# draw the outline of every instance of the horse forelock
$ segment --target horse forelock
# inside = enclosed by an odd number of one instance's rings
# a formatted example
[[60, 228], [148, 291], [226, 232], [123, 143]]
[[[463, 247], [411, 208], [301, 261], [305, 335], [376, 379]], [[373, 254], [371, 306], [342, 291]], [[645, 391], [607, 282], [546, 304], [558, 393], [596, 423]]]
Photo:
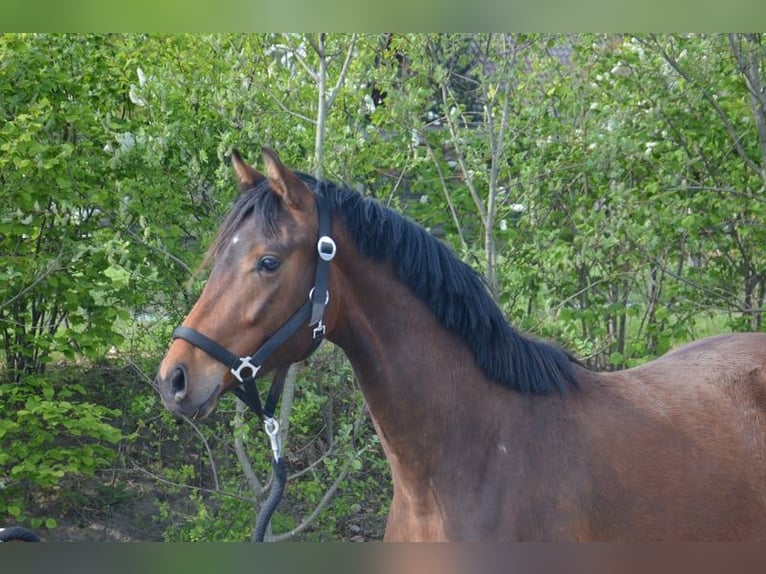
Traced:
[[278, 237], [281, 216], [284, 212], [284, 208], [279, 196], [272, 191], [266, 179], [254, 187], [240, 194], [237, 198], [225, 217], [199, 268], [204, 269], [210, 266], [233, 240], [246, 219], [250, 217], [254, 218], [254, 226], [260, 229], [266, 238], [274, 238]]
[[470, 347], [479, 366], [489, 378], [511, 389], [526, 393], [545, 394], [578, 388], [575, 366], [578, 362], [565, 351], [551, 344], [535, 340], [520, 333], [508, 323], [492, 297], [482, 276], [455, 256], [448, 247], [411, 220], [378, 202], [346, 187], [298, 173], [304, 183], [316, 193], [322, 193], [330, 202], [334, 213], [339, 214], [345, 227], [357, 250], [362, 256], [383, 262], [391, 261], [398, 277], [431, 311], [446, 329], [462, 337]]

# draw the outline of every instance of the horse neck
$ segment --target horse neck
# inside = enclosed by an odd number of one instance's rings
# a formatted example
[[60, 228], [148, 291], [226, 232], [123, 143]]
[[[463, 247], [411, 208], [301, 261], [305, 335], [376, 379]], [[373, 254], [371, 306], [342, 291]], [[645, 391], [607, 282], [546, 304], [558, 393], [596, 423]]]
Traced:
[[354, 369], [377, 431], [395, 473], [398, 464], [404, 472], [414, 473], [413, 481], [420, 481], [448, 457], [447, 449], [459, 448], [467, 435], [461, 425], [476, 425], [476, 418], [485, 414], [482, 402], [497, 400], [499, 385], [490, 381], [477, 365], [472, 352], [463, 338], [446, 331], [425, 304], [416, 298], [396, 277], [391, 265], [377, 263], [348, 251], [338, 263], [343, 285], [340, 304], [342, 308], [331, 339], [344, 350]]

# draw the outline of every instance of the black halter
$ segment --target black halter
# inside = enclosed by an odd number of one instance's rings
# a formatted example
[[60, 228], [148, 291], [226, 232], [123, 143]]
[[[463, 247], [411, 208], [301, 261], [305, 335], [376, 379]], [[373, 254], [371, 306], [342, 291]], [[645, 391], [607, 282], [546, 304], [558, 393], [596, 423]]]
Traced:
[[281, 394], [282, 388], [280, 377], [276, 377], [270, 388], [268, 397], [263, 407], [254, 381], [260, 369], [269, 356], [274, 352], [302, 327], [307, 324], [313, 327], [313, 343], [307, 354], [312, 353], [323, 340], [326, 328], [323, 322], [324, 309], [329, 302], [328, 282], [329, 278], [329, 266], [336, 253], [336, 244], [330, 236], [331, 230], [331, 210], [327, 199], [318, 191], [315, 195], [317, 205], [319, 228], [317, 246], [318, 255], [314, 286], [309, 292], [307, 301], [269, 338], [251, 356], [239, 357], [214, 341], [190, 327], [182, 326], [176, 328], [172, 335], [173, 339], [180, 338], [201, 349], [214, 358], [226, 365], [242, 386], [236, 386], [232, 390], [242, 401], [262, 419], [272, 419]]

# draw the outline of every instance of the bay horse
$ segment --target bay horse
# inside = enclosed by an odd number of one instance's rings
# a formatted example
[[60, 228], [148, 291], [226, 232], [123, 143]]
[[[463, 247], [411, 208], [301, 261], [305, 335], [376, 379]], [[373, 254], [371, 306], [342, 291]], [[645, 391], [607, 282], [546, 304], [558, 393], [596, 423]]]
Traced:
[[480, 276], [416, 223], [377, 202], [339, 184], [319, 180], [285, 167], [273, 151], [263, 148], [264, 173], [255, 170], [234, 149], [231, 160], [241, 191], [208, 251], [210, 274], [204, 289], [173, 340], [158, 370], [157, 383], [165, 407], [180, 415], [204, 417], [214, 410], [221, 394], [257, 377], [308, 357], [323, 336], [341, 348], [350, 360], [392, 472], [393, 491], [384, 540], [425, 541], [633, 541], [766, 540], [766, 333], [726, 334], [692, 342], [644, 365], [619, 372], [592, 372], [561, 348], [521, 333], [507, 322]]

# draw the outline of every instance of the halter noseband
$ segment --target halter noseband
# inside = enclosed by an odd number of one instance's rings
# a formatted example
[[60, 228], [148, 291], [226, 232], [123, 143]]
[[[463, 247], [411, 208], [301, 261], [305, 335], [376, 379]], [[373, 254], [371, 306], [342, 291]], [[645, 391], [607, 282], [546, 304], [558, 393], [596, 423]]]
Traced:
[[317, 205], [319, 229], [317, 245], [318, 257], [314, 285], [309, 293], [308, 300], [270, 337], [250, 356], [240, 357], [194, 329], [186, 326], [178, 326], [172, 334], [173, 339], [180, 338], [197, 347], [227, 366], [242, 386], [236, 386], [232, 390], [242, 401], [262, 419], [273, 420], [274, 413], [282, 391], [282, 381], [275, 380], [271, 385], [265, 406], [263, 406], [254, 381], [264, 362], [274, 352], [302, 327], [307, 324], [313, 327], [313, 342], [308, 354], [313, 352], [323, 340], [326, 330], [323, 320], [325, 308], [329, 301], [328, 281], [329, 277], [329, 266], [336, 253], [336, 244], [330, 236], [331, 230], [331, 211], [328, 201], [321, 192], [317, 191], [315, 195]]

